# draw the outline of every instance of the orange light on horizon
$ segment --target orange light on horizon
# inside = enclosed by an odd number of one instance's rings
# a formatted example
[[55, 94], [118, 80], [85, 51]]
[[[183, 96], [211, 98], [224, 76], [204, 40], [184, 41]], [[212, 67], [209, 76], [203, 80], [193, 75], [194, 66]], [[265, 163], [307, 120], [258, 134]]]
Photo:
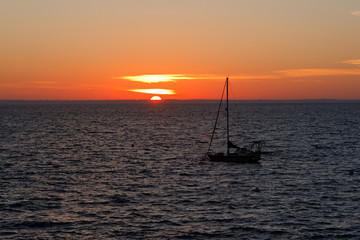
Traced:
[[153, 94], [166, 95], [172, 95], [176, 94], [174, 90], [166, 89], [129, 89], [128, 91], [136, 92], [141, 93]]

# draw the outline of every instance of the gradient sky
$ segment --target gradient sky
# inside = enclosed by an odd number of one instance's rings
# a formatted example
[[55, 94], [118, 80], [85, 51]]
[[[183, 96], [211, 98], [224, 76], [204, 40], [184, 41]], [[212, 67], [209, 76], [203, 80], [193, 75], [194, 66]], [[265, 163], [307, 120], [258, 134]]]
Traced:
[[[169, 90], [171, 94], [160, 95], [166, 99], [218, 99], [226, 76], [230, 77], [233, 95], [237, 99], [360, 99], [360, 0], [354, 0], [96, 0], [63, 0], [59, 1], [39, 0], [0, 0], [0, 99], [59, 99], [63, 100], [80, 99], [148, 99], [155, 94], [141, 92], [151, 89]], [[156, 75], [159, 80], [149, 81], [139, 81], [139, 75]]]

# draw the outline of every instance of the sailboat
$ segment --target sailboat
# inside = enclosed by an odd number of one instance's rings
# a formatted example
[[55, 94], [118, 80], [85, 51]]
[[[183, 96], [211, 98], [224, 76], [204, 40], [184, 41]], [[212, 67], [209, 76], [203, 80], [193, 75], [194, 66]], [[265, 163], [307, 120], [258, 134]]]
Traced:
[[[229, 138], [229, 131], [230, 133], [229, 124], [229, 78], [226, 78], [226, 80], [222, 94], [218, 110], [214, 127], [209, 145], [208, 150], [205, 156], [209, 161], [218, 162], [224, 162], [247, 163], [258, 163], [261, 158], [261, 150], [265, 143], [265, 140], [252, 141], [249, 148], [243, 147], [241, 148], [232, 143]], [[217, 128], [216, 128], [223, 99], [225, 88], [226, 90], [226, 133], [227, 147], [226, 152], [215, 152], [211, 150], [212, 142]]]

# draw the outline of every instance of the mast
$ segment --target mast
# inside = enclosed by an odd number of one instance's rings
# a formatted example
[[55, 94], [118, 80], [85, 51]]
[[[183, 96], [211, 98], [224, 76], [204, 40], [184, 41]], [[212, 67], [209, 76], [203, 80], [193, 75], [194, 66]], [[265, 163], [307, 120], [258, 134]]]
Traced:
[[229, 102], [228, 97], [229, 93], [228, 86], [228, 76], [226, 79], [226, 99], [227, 97], [226, 107], [227, 123], [227, 156], [229, 153]]

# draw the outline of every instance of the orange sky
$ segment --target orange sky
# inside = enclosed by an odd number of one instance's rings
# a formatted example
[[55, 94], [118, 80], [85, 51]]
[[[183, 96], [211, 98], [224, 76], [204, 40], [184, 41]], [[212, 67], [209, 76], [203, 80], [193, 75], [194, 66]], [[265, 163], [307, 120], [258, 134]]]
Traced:
[[[121, 99], [148, 99], [157, 94], [140, 92], [146, 89], [158, 89], [171, 90], [174, 94], [159, 95], [165, 99], [216, 99], [220, 97], [225, 76], [230, 76], [233, 98], [241, 99], [360, 99], [360, 2], [356, 0], [339, 1], [319, 0], [290, 1], [286, 0], [221, 0], [173, 0], [126, 0], [122, 1], [76, 0], [49, 1], [45, 0], [21, 1], [0, 1], [0, 28], [2, 32], [0, 40], [0, 100], [30, 99], [34, 100]], [[158, 75], [152, 77], [152, 83], [134, 80], [130, 78], [142, 75]]]

